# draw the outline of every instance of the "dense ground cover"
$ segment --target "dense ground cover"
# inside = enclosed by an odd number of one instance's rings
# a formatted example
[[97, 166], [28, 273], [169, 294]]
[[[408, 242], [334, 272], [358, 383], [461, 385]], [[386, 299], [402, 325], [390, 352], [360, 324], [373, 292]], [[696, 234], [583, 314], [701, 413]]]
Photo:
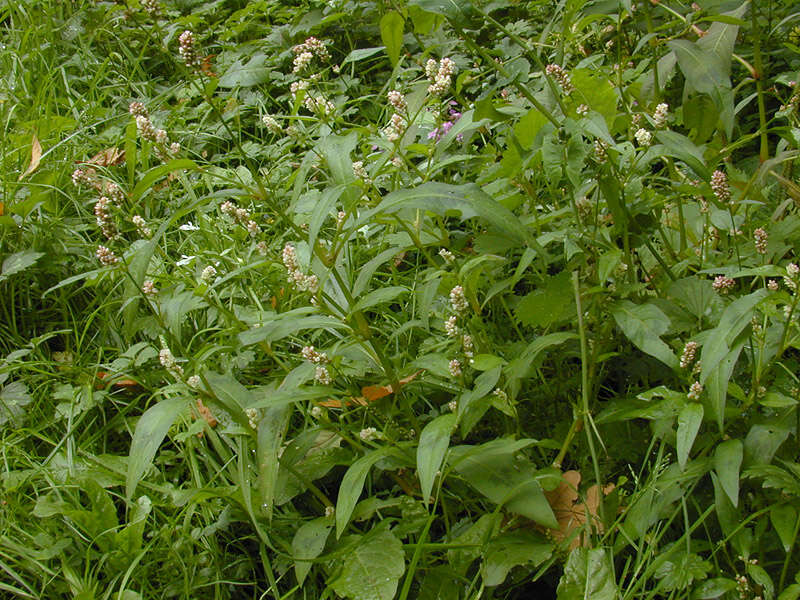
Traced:
[[793, 2], [468, 1], [464, 0], [176, 1], [0, 1], [2, 151], [0, 221], [0, 588], [9, 598], [349, 598], [355, 600], [505, 598], [677, 599], [800, 598], [800, 531], [798, 262], [800, 14]]

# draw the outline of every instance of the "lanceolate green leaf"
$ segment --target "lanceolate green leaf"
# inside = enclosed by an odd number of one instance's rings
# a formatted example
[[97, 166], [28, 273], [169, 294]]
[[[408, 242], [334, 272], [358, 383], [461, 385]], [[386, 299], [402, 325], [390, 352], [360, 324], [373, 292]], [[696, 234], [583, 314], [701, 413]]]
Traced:
[[712, 52], [703, 49], [697, 43], [681, 39], [667, 42], [668, 46], [675, 52], [679, 66], [690, 86], [696, 90], [713, 96], [721, 88], [730, 87], [726, 66], [720, 56]]
[[381, 203], [374, 210], [367, 213], [359, 220], [359, 226], [380, 214], [393, 214], [404, 209], [419, 209], [441, 215], [459, 215], [462, 220], [478, 217], [520, 245], [524, 244], [529, 236], [526, 228], [512, 212], [496, 201], [475, 184], [453, 185], [433, 182], [429, 182], [412, 189], [395, 191], [387, 195]]
[[149, 408], [141, 417], [137, 423], [131, 443], [126, 481], [126, 497], [129, 502], [139, 482], [152, 461], [165, 436], [177, 417], [187, 406], [187, 400], [183, 398], [170, 398], [161, 401]]
[[340, 485], [336, 506], [336, 536], [339, 538], [349, 522], [353, 510], [361, 494], [368, 472], [377, 461], [391, 453], [391, 447], [382, 447], [367, 454], [354, 462], [348, 469], [344, 476]]
[[258, 472], [258, 487], [262, 506], [267, 514], [267, 518], [271, 521], [275, 495], [275, 487], [278, 475], [280, 449], [291, 412], [291, 406], [283, 405], [266, 410], [258, 425], [257, 448]]
[[417, 469], [420, 482], [423, 501], [427, 504], [429, 500], [436, 475], [440, 468], [449, 444], [451, 432], [455, 425], [458, 417], [454, 414], [446, 414], [438, 417], [426, 425], [421, 434], [417, 454]]
[[399, 59], [403, 45], [403, 39], [404, 19], [400, 14], [394, 11], [389, 11], [380, 19], [380, 28], [381, 38], [385, 46], [392, 65], [396, 65]]
[[677, 424], [677, 459], [681, 470], [685, 468], [687, 460], [695, 439], [702, 423], [704, 411], [703, 406], [697, 403], [687, 403], [681, 410], [678, 415]]
[[678, 361], [672, 349], [660, 339], [660, 336], [668, 330], [670, 324], [669, 319], [659, 308], [651, 304], [638, 305], [626, 300], [621, 300], [610, 310], [617, 324], [629, 340], [641, 350], [654, 357], [672, 368], [677, 368]]
[[263, 52], [259, 52], [254, 55], [245, 63], [240, 59], [236, 60], [219, 79], [219, 86], [223, 88], [246, 87], [250, 87], [264, 83], [269, 79], [270, 68], [267, 65], [268, 58]]
[[717, 446], [714, 456], [714, 468], [717, 474], [720, 485], [731, 501], [734, 506], [738, 506], [740, 468], [743, 460], [743, 446], [741, 440], [736, 439], [732, 439], [723, 442]]

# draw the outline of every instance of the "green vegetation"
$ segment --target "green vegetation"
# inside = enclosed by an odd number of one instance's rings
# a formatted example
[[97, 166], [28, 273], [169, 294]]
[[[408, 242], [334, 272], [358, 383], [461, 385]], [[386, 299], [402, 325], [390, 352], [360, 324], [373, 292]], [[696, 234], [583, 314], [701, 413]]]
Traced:
[[559, 600], [800, 599], [799, 310], [800, 11], [794, 1], [491, 0], [297, 0], [296, 4], [271, 0], [0, 0], [0, 589], [0, 597], [91, 600], [212, 599], [446, 600], [555, 598]]

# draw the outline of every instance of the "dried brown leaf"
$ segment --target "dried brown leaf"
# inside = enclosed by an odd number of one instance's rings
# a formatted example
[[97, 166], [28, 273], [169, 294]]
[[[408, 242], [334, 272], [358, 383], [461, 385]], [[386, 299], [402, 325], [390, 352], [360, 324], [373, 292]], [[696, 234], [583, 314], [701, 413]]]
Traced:
[[42, 147], [35, 133], [34, 133], [32, 138], [31, 155], [29, 166], [20, 176], [18, 180], [21, 180], [28, 175], [37, 169], [40, 163], [42, 154]]

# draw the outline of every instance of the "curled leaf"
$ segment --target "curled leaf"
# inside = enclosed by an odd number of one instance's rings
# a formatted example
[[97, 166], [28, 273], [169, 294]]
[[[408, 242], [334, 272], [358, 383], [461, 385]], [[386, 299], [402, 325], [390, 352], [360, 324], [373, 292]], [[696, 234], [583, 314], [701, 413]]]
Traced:
[[[578, 488], [582, 477], [578, 471], [571, 470], [563, 473], [562, 480], [556, 489], [545, 493], [555, 515], [559, 528], [550, 532], [557, 541], [570, 540], [570, 548], [573, 549], [581, 545], [588, 546], [589, 542], [588, 537], [581, 531], [589, 520], [598, 531], [602, 531], [603, 527], [598, 514], [601, 499], [600, 487], [596, 484], [587, 489], [584, 502], [579, 502]], [[614, 488], [614, 484], [608, 484], [602, 491], [604, 495], [610, 494]]]
[[[362, 406], [366, 406], [370, 403], [394, 393], [396, 391], [391, 384], [380, 386], [375, 385], [362, 387], [362, 396], [356, 397], [352, 397], [345, 401], [333, 399], [322, 401], [318, 403], [321, 406], [331, 408], [340, 408], [357, 404]], [[398, 380], [398, 389], [414, 380], [422, 371], [422, 369], [402, 379]]]
[[36, 170], [39, 166], [42, 154], [42, 147], [35, 133], [34, 133], [32, 138], [31, 155], [29, 166], [20, 176], [18, 180], [22, 180], [22, 179]]

